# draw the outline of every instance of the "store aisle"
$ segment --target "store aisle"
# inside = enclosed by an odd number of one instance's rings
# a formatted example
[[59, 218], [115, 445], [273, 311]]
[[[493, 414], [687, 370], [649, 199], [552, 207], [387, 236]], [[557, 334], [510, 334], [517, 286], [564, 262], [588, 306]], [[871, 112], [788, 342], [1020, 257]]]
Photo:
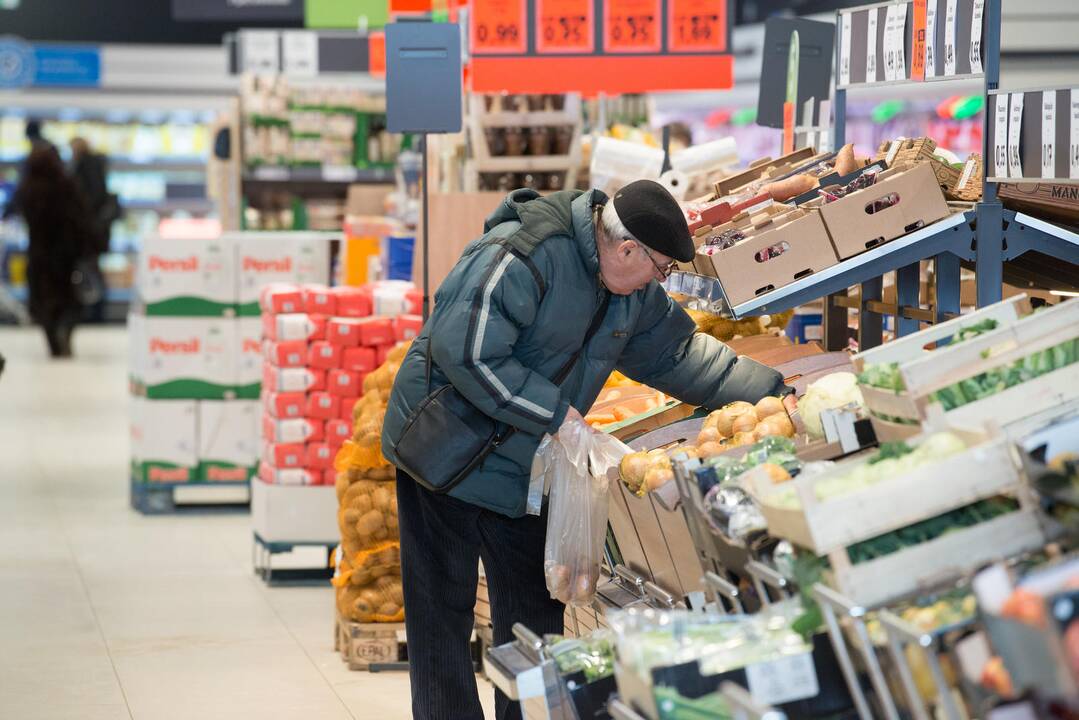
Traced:
[[[268, 588], [251, 573], [249, 516], [245, 514], [142, 517], [128, 507], [127, 466], [126, 334], [121, 328], [82, 329], [76, 334], [75, 361], [48, 362], [40, 332], [26, 329], [0, 329], [0, 350], [7, 358], [7, 368], [0, 380], [0, 680], [0, 718], [79, 720], [244, 720], [402, 720], [409, 717], [407, 675], [348, 672], [332, 647], [332, 595], [329, 588]], [[492, 713], [489, 685], [480, 686], [489, 717]]]

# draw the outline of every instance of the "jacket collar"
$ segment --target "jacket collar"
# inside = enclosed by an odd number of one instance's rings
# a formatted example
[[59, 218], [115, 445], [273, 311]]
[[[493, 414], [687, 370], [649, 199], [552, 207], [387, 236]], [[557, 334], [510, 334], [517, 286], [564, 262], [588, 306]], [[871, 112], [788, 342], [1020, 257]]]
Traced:
[[598, 275], [599, 269], [598, 249], [593, 221], [593, 208], [597, 205], [604, 205], [608, 199], [602, 191], [594, 189], [582, 194], [573, 200], [571, 205], [573, 229], [578, 251], [589, 273]]

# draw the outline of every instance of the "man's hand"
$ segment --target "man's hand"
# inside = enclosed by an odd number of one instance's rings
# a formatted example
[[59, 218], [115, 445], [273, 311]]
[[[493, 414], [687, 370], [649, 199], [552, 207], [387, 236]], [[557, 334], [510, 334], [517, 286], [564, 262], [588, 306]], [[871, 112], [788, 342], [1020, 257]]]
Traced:
[[793, 392], [783, 396], [783, 403], [789, 415], [793, 413], [797, 410], [797, 400]]

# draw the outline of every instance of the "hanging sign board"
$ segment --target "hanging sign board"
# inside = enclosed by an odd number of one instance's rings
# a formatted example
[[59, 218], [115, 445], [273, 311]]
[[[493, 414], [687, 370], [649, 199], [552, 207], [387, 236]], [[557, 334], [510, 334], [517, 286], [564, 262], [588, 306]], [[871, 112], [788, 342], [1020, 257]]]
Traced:
[[733, 84], [733, 58], [729, 53], [732, 0], [473, 0], [469, 22], [472, 90], [476, 92], [617, 94], [670, 90], [725, 89]]

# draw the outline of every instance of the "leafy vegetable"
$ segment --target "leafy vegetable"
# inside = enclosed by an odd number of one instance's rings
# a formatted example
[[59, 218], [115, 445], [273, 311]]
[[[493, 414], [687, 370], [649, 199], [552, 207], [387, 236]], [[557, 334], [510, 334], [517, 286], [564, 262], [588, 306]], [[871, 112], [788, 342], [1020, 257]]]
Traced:
[[597, 630], [592, 636], [575, 639], [558, 639], [556, 635], [548, 637], [549, 651], [561, 673], [565, 675], [583, 671], [586, 681], [591, 682], [613, 675], [614, 669], [614, 652], [613, 639], [608, 631]]
[[897, 394], [906, 388], [899, 370], [898, 363], [879, 363], [867, 365], [857, 377], [858, 383], [883, 389], [894, 390]]
[[960, 328], [952, 339], [952, 344], [958, 343], [978, 336], [994, 330], [998, 327], [998, 321], [994, 319], [986, 319], [971, 325]]
[[914, 452], [914, 449], [904, 442], [886, 442], [881, 444], [879, 450], [875, 456], [868, 460], [869, 465], [876, 464], [884, 460], [898, 458]]
[[820, 417], [822, 410], [841, 408], [851, 404], [864, 405], [862, 394], [858, 387], [856, 378], [853, 373], [837, 372], [825, 376], [809, 385], [804, 396], [798, 402], [799, 412], [804, 422], [808, 434], [813, 438], [820, 439], [824, 437], [824, 432]]

